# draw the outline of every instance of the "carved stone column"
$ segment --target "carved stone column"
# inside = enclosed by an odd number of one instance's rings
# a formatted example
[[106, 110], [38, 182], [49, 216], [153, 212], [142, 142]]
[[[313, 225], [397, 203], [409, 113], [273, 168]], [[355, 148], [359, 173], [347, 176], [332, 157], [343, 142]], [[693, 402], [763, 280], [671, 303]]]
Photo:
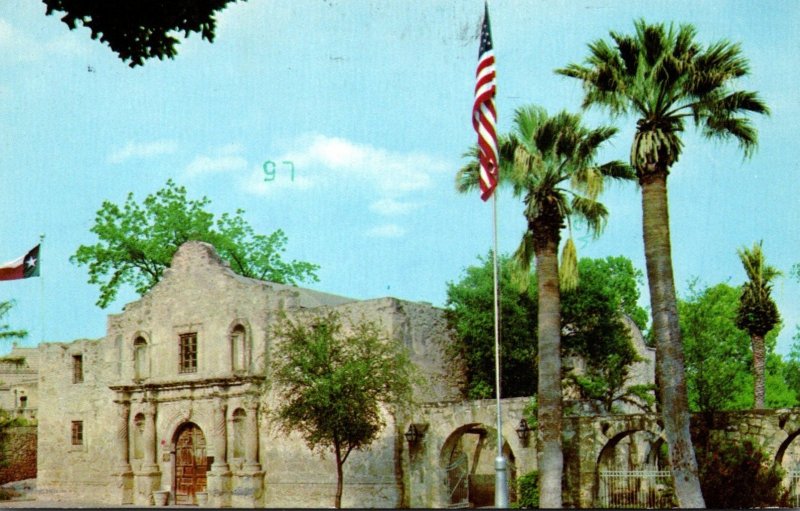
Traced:
[[145, 418], [143, 435], [144, 449], [144, 461], [142, 467], [142, 471], [147, 472], [158, 472], [158, 467], [155, 462], [156, 456], [156, 439], [155, 424], [156, 406], [154, 402], [148, 402], [145, 407], [144, 412]]
[[213, 423], [214, 461], [212, 465], [212, 470], [216, 472], [228, 472], [229, 468], [227, 461], [227, 424], [226, 417], [227, 407], [222, 398], [218, 398], [214, 403], [213, 410]]
[[207, 490], [209, 497], [209, 504], [213, 507], [229, 507], [231, 503], [231, 474], [227, 460], [227, 398], [223, 395], [224, 389], [218, 389], [212, 405], [212, 419], [210, 435], [211, 435], [214, 460], [210, 470], [207, 474]]
[[233, 494], [232, 506], [237, 507], [248, 508], [261, 507], [263, 503], [263, 474], [258, 459], [259, 436], [258, 423], [258, 401], [254, 396], [242, 403], [246, 413], [242, 430], [244, 442], [244, 463], [243, 470], [234, 476], [234, 486], [236, 490]]
[[258, 458], [259, 435], [258, 424], [258, 413], [259, 405], [257, 400], [253, 399], [244, 403], [246, 411], [246, 417], [244, 426], [245, 456], [245, 462], [244, 469], [248, 472], [259, 472], [261, 468]]
[[116, 405], [117, 420], [116, 429], [117, 468], [115, 472], [116, 480], [114, 487], [114, 498], [118, 504], [133, 504], [133, 475], [129, 458], [129, 436], [130, 400], [124, 397], [114, 401]]
[[156, 403], [153, 401], [146, 401], [143, 407], [143, 411], [145, 418], [143, 436], [143, 453], [144, 457], [141, 469], [134, 474], [134, 505], [141, 506], [153, 505], [153, 492], [159, 490], [161, 486], [161, 474], [158, 466], [156, 462], [156, 426], [155, 422], [156, 410]]
[[129, 460], [129, 431], [130, 409], [130, 401], [124, 400], [115, 400], [117, 415], [117, 423], [116, 442], [118, 474], [131, 473], [131, 466]]

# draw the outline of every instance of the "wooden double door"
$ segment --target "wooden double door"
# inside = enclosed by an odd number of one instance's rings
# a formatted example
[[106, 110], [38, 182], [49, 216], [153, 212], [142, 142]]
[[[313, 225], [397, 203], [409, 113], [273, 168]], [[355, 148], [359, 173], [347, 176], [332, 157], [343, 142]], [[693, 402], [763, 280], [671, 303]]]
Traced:
[[187, 423], [181, 427], [176, 436], [175, 481], [175, 504], [196, 504], [195, 493], [206, 491], [206, 473], [209, 467], [209, 463], [206, 452], [206, 444], [204, 436], [200, 428], [192, 423]]

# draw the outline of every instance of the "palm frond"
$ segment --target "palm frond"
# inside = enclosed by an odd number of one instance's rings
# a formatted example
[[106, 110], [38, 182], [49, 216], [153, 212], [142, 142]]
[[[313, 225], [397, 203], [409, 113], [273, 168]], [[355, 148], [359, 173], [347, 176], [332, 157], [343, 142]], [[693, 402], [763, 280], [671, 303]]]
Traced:
[[561, 255], [561, 263], [559, 271], [559, 277], [560, 287], [562, 291], [570, 291], [576, 289], [579, 283], [578, 266], [576, 248], [572, 237], [570, 236], [565, 243]]
[[513, 286], [521, 293], [527, 292], [530, 281], [530, 271], [531, 263], [534, 258], [534, 241], [533, 234], [530, 230], [526, 230], [523, 235], [519, 246], [512, 256], [512, 264], [511, 281]]

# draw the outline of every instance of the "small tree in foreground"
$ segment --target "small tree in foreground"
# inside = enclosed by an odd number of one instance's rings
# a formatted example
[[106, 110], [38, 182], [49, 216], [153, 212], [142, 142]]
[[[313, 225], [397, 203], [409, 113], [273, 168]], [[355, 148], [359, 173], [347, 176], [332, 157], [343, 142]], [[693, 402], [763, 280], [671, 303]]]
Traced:
[[386, 424], [380, 410], [382, 404], [394, 405], [410, 400], [413, 369], [404, 346], [398, 342], [385, 336], [376, 323], [363, 321], [344, 328], [340, 316], [333, 311], [324, 315], [312, 317], [309, 321], [293, 320], [285, 316], [280, 320], [275, 331], [278, 342], [272, 367], [280, 404], [272, 416], [283, 432], [299, 432], [310, 449], [319, 452], [333, 452], [336, 461], [337, 479], [335, 507], [340, 509], [343, 486], [343, 466], [352, 452], [368, 447], [376, 438]]

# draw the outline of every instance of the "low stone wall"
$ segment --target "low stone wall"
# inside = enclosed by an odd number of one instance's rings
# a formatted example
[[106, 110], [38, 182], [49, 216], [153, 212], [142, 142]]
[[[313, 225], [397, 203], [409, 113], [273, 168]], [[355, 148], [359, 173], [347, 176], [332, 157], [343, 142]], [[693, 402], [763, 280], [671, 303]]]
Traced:
[[0, 484], [32, 478], [36, 478], [37, 468], [37, 428], [33, 426], [21, 426], [10, 428], [4, 432], [0, 454]]

